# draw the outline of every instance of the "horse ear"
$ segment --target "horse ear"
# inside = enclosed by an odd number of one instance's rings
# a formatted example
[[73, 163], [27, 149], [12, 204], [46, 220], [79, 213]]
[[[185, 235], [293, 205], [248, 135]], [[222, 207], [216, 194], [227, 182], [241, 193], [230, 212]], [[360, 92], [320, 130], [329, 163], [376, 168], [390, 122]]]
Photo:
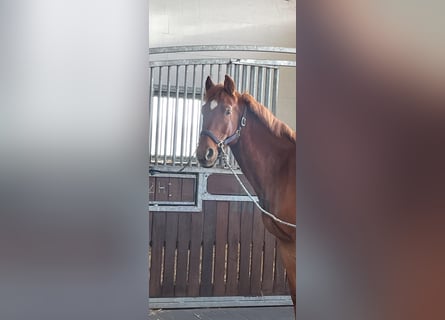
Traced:
[[225, 89], [230, 95], [234, 95], [235, 89], [235, 84], [233, 80], [230, 76], [226, 75], [225, 74], [224, 87]]
[[214, 84], [209, 75], [206, 80], [205, 87], [206, 87], [206, 91], [207, 91], [214, 86]]

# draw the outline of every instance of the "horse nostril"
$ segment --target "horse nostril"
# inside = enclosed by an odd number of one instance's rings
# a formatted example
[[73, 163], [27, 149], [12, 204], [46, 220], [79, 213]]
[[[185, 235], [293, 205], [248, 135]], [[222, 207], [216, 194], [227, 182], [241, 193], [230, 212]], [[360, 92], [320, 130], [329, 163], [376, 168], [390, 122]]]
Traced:
[[214, 152], [212, 148], [208, 148], [206, 153], [205, 158], [207, 161], [212, 159]]

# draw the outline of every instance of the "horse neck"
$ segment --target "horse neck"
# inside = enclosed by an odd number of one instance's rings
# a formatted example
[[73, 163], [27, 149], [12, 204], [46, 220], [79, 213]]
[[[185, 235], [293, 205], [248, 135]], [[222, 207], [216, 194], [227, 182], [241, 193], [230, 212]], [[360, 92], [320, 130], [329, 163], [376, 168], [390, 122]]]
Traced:
[[273, 135], [268, 128], [257, 119], [250, 112], [247, 116], [247, 125], [242, 130], [239, 140], [231, 149], [243, 173], [249, 181], [259, 197], [269, 199], [272, 190], [276, 190], [271, 182], [283, 170], [287, 170], [288, 154], [295, 154], [295, 147], [292, 148], [291, 142]]

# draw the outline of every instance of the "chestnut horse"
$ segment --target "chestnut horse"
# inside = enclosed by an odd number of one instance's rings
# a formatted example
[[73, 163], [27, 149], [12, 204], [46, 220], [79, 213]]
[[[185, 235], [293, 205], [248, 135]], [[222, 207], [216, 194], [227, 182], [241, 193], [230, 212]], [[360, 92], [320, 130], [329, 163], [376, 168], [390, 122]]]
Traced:
[[[255, 191], [263, 208], [280, 219], [294, 225], [296, 221], [296, 133], [284, 123], [276, 118], [268, 109], [256, 101], [252, 96], [247, 93], [240, 94], [235, 88], [234, 81], [226, 74], [224, 84], [215, 85], [209, 76], [206, 81], [205, 103], [202, 107], [203, 124], [197, 151], [197, 159], [203, 167], [213, 167], [220, 153], [226, 145], [230, 146], [231, 150], [241, 169]], [[263, 214], [263, 221], [265, 228], [277, 238], [279, 251], [287, 274], [292, 299], [295, 309], [296, 281], [296, 231], [294, 227], [279, 222]]]

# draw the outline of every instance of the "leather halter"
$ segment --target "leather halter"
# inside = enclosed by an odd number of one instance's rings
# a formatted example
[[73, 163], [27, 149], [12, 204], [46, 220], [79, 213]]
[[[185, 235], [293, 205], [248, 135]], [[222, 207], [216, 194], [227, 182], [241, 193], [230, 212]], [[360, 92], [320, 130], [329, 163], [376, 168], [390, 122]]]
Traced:
[[223, 140], [219, 140], [210, 130], [202, 130], [200, 134], [200, 135], [204, 135], [209, 137], [215, 142], [218, 147], [218, 149], [222, 149], [225, 145], [228, 145], [235, 140], [240, 137], [241, 131], [242, 128], [246, 126], [246, 115], [247, 107], [245, 107], [243, 115], [241, 116], [237, 130], [234, 133]]

